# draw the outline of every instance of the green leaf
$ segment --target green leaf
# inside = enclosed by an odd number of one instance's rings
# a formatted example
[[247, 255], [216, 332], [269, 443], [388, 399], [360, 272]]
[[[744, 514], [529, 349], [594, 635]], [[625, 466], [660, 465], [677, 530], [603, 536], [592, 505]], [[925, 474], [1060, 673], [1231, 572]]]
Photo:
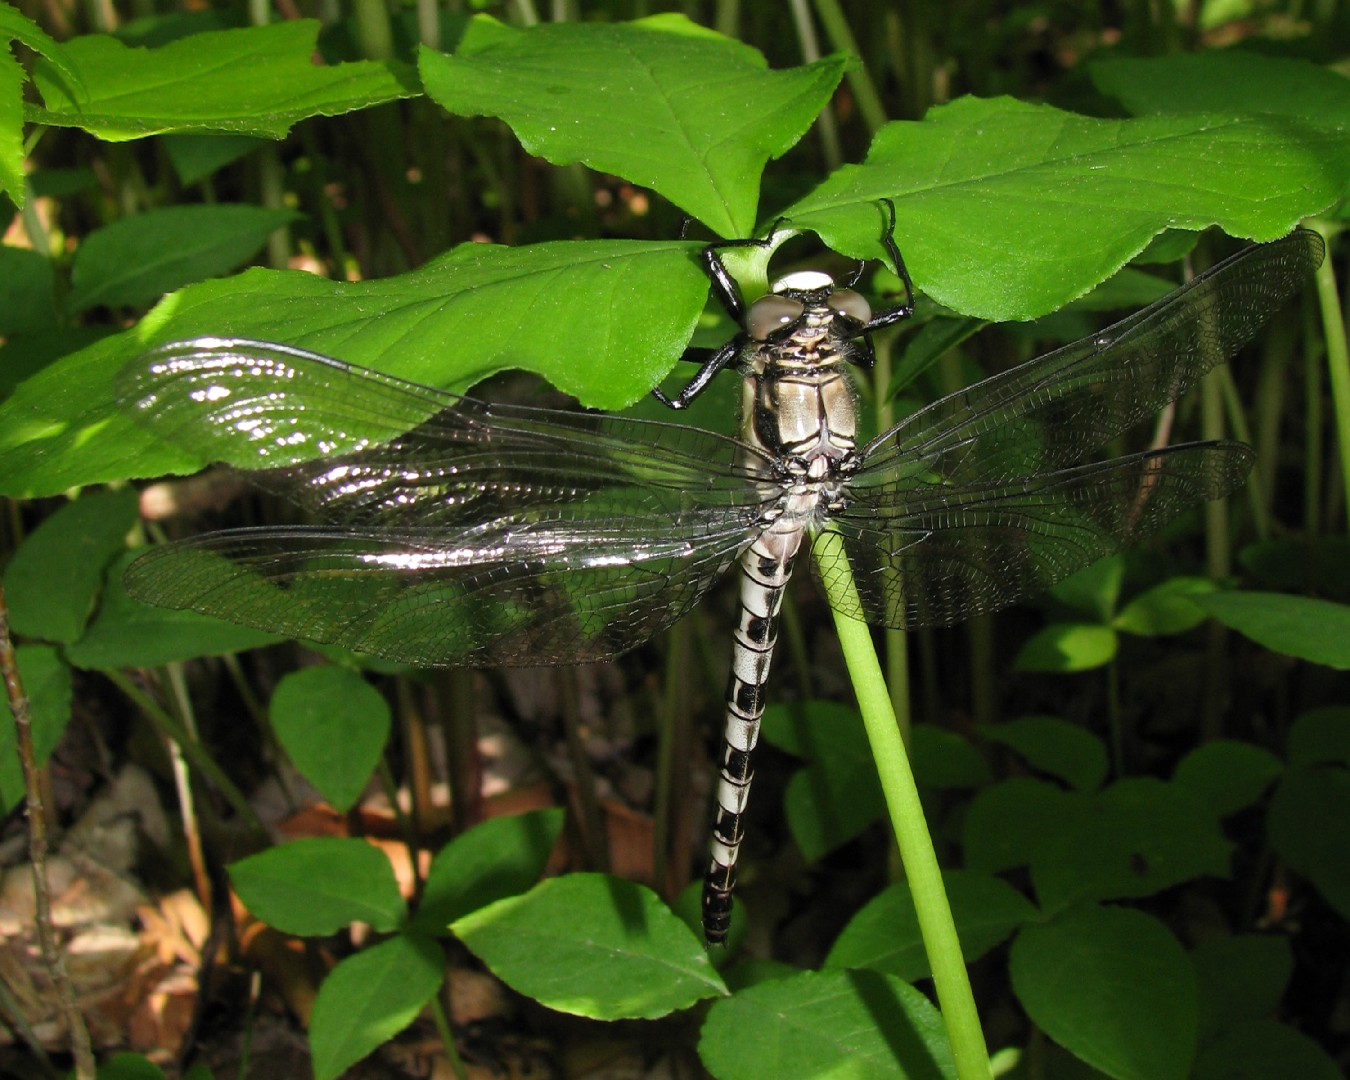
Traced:
[[253, 258], [273, 231], [302, 218], [297, 212], [244, 205], [212, 205], [165, 207], [122, 218], [88, 235], [77, 250], [72, 265], [72, 286], [67, 305], [73, 314], [101, 305], [110, 307], [147, 305], [168, 291], [201, 280], [226, 274]]
[[1305, 712], [1295, 719], [1288, 736], [1288, 758], [1290, 766], [1325, 764], [1337, 764], [1350, 766], [1350, 706], [1329, 706]]
[[854, 1078], [891, 1077], [901, 1080], [955, 1080], [956, 1070], [939, 1014], [923, 994], [892, 976], [862, 971], [802, 972], [789, 977], [764, 982], [713, 1004], [704, 1023], [699, 1042], [699, 1054], [707, 1070], [721, 1080], [759, 1080], [766, 1077]]
[[98, 613], [82, 637], [64, 651], [69, 661], [78, 668], [101, 670], [129, 667], [155, 667], [199, 657], [230, 654], [275, 643], [283, 639], [189, 611], [176, 611], [148, 606], [130, 598], [122, 585], [122, 574], [137, 552], [129, 552], [109, 568]]
[[401, 924], [407, 912], [387, 856], [362, 839], [314, 838], [289, 842], [229, 865], [230, 882], [242, 901], [257, 918], [283, 932], [300, 936], [321, 936], [334, 933], [355, 922], [365, 922], [378, 932], [392, 931]]
[[93, 609], [107, 566], [125, 547], [125, 538], [137, 520], [138, 503], [136, 491], [129, 489], [90, 493], [66, 505], [40, 524], [20, 545], [4, 574], [5, 591], [11, 614], [11, 628], [17, 633], [54, 642], [69, 643], [79, 638]]
[[269, 25], [194, 34], [155, 49], [129, 48], [111, 36], [85, 34], [59, 46], [63, 61], [82, 75], [87, 98], [78, 102], [46, 60], [36, 63], [32, 77], [46, 108], [25, 107], [30, 121], [53, 126], [79, 127], [105, 141], [123, 141], [166, 132], [217, 131], [280, 139], [299, 121], [317, 115], [332, 116], [411, 96], [419, 91], [414, 77], [403, 64], [362, 61], [327, 67], [313, 64], [320, 24], [312, 20], [292, 20]]
[[[19, 645], [15, 652], [21, 683], [28, 700], [35, 759], [39, 768], [43, 767], [60, 741], [70, 718], [73, 695], [71, 671], [55, 648], [49, 646]], [[0, 814], [6, 814], [25, 798], [24, 780], [17, 752], [17, 736], [13, 715], [6, 696], [4, 708], [0, 712]]]
[[0, 493], [29, 496], [101, 481], [192, 470], [210, 460], [171, 450], [133, 422], [131, 403], [114, 401], [113, 377], [152, 345], [201, 336], [233, 336], [278, 341], [326, 353], [422, 384], [460, 390], [500, 370], [532, 369], [592, 407], [617, 408], [637, 400], [680, 358], [707, 295], [708, 282], [695, 261], [701, 245], [685, 242], [594, 241], [553, 243], [514, 248], [466, 244], [412, 273], [377, 281], [338, 283], [304, 273], [253, 270], [233, 278], [193, 285], [169, 298], [136, 328], [77, 353], [28, 380], [0, 407]]
[[650, 890], [627, 881], [596, 874], [573, 874], [543, 882], [522, 896], [503, 899], [454, 921], [450, 928], [494, 973], [517, 991], [554, 1010], [595, 1019], [652, 1019], [683, 1009], [700, 1000], [725, 993], [725, 988], [710, 962], [702, 943]]
[[1254, 804], [1281, 773], [1284, 767], [1280, 760], [1266, 750], [1246, 743], [1220, 739], [1205, 743], [1186, 755], [1178, 765], [1174, 774], [1175, 783], [1192, 791], [1216, 816], [1225, 817]]
[[164, 1080], [165, 1074], [161, 1068], [140, 1054], [124, 1053], [114, 1056], [97, 1067], [97, 1080]]
[[656, 191], [724, 237], [746, 237], [755, 224], [760, 175], [768, 159], [780, 157], [799, 140], [831, 97], [849, 61], [840, 54], [800, 68], [771, 72], [759, 51], [695, 25], [678, 15], [662, 15], [627, 23], [554, 23], [516, 31], [484, 16], [473, 19], [454, 56], [422, 48], [418, 62], [428, 95], [453, 114], [496, 116], [505, 119], [528, 152], [559, 165], [578, 162]]
[[[886, 887], [853, 917], [839, 936], [824, 963], [829, 968], [863, 968], [884, 972], [909, 982], [930, 977], [931, 972], [909, 885], [903, 882]], [[973, 871], [955, 870], [943, 872], [943, 881], [959, 937], [964, 962], [969, 965], [1011, 936], [1019, 926], [1038, 917], [1036, 910], [1027, 899], [999, 878]]]
[[83, 91], [81, 76], [78, 70], [67, 62], [61, 46], [34, 22], [26, 17], [12, 5], [0, 6], [0, 38], [7, 42], [18, 40], [41, 56], [66, 79], [72, 96], [81, 96]]
[[1232, 1028], [1202, 1046], [1189, 1080], [1344, 1080], [1345, 1074], [1332, 1058], [1314, 1041], [1295, 1030], [1272, 1019], [1263, 1019]]
[[160, 142], [182, 186], [190, 186], [198, 183], [228, 165], [245, 157], [261, 146], [265, 145], [265, 141], [254, 137], [222, 134], [182, 134], [160, 136]]
[[363, 792], [380, 757], [391, 726], [390, 708], [383, 697], [357, 673], [337, 666], [311, 667], [285, 676], [275, 690], [270, 705], [270, 719], [280, 743], [298, 770], [341, 814], [347, 812]]
[[1081, 624], [1053, 624], [1036, 633], [1022, 647], [1014, 661], [1014, 669], [1024, 672], [1072, 673], [1090, 670], [1103, 666], [1115, 658], [1120, 643], [1116, 632], [1108, 626]]
[[[54, 296], [54, 279], [51, 260], [34, 251], [4, 245], [0, 250], [0, 280], [5, 281], [5, 289], [0, 292], [0, 335], [8, 336], [36, 332], [50, 328], [57, 318]], [[0, 187], [4, 186], [3, 166], [0, 164]]]
[[1229, 592], [1194, 598], [1194, 602], [1218, 621], [1272, 651], [1342, 670], [1350, 669], [1350, 606], [1320, 600], [1274, 593], [1248, 592]]
[[309, 1034], [315, 1080], [332, 1080], [411, 1024], [439, 988], [445, 974], [445, 959], [437, 943], [418, 934], [401, 934], [345, 959], [327, 975], [315, 998]]
[[1077, 615], [1102, 623], [1108, 623], [1118, 604], [1125, 573], [1125, 560], [1123, 555], [1115, 554], [1098, 560], [1055, 585], [1049, 592], [1054, 600], [1072, 609]]
[[1271, 843], [1292, 868], [1312, 883], [1326, 900], [1345, 918], [1350, 919], [1350, 861], [1345, 858], [1350, 848], [1350, 771], [1340, 767], [1317, 766], [1290, 769], [1273, 795], [1267, 817], [1267, 827]]
[[[22, 97], [26, 74], [22, 66], [16, 61], [7, 48], [0, 48], [0, 191], [9, 197], [16, 207], [22, 209], [25, 203], [23, 126], [22, 121]], [[9, 10], [7, 5], [0, 11]]]
[[1112, 627], [1119, 631], [1141, 636], [1166, 636], [1184, 633], [1196, 627], [1205, 620], [1206, 614], [1191, 601], [1193, 597], [1213, 594], [1219, 590], [1217, 584], [1209, 579], [1179, 576], [1169, 579], [1129, 602], [1112, 621]]
[[916, 724], [911, 733], [910, 755], [916, 780], [923, 790], [967, 790], [983, 787], [991, 781], [989, 767], [978, 749], [967, 739], [953, 731], [949, 731], [932, 724]]
[[1033, 1023], [1079, 1058], [1117, 1080], [1185, 1080], [1189, 1075], [1197, 1038], [1197, 994], [1195, 973], [1184, 951], [1166, 927], [1150, 916], [1134, 910], [1081, 906], [1047, 924], [1024, 926], [1011, 950], [1010, 967], [1014, 991]]
[[1200, 943], [1191, 955], [1199, 983], [1200, 1032], [1211, 1034], [1274, 1014], [1288, 986], [1293, 970], [1293, 955], [1288, 939], [1272, 935], [1242, 934], [1229, 937], [1211, 938]]
[[982, 726], [978, 733], [983, 739], [1007, 746], [1017, 752], [1031, 768], [1063, 780], [1078, 791], [1090, 792], [1099, 788], [1107, 776], [1109, 765], [1105, 749], [1100, 740], [1080, 727], [1055, 717], [1024, 717], [996, 725]]
[[1285, 235], [1304, 217], [1324, 209], [1341, 197], [1350, 168], [1350, 142], [1334, 123], [1317, 126], [1267, 118], [1153, 117], [1130, 120], [1094, 119], [1007, 99], [964, 98], [930, 110], [922, 121], [891, 122], [877, 134], [864, 164], [846, 166], [783, 214], [793, 227], [815, 230], [829, 247], [853, 258], [881, 259], [879, 198], [893, 199], [897, 214], [896, 241], [915, 281], [929, 297], [960, 313], [998, 321], [1034, 318], [1057, 309], [1112, 275], [1166, 228], [1200, 230], [1215, 224], [1234, 235], [1269, 241]]
[[1095, 61], [1088, 65], [1091, 80], [1098, 90], [1119, 100], [1131, 113], [1201, 113], [1213, 115], [1269, 114], [1291, 117], [1321, 117], [1330, 122], [1350, 124], [1350, 88], [1339, 74], [1315, 64], [1232, 49], [1147, 59], [1126, 58]]
[[414, 929], [433, 935], [445, 934], [450, 923], [499, 899], [520, 894], [536, 883], [545, 869], [563, 826], [565, 815], [561, 809], [549, 809], [485, 821], [450, 842], [434, 858], [424, 886], [422, 902], [411, 925]]
[[1231, 846], [1219, 829], [1217, 821], [1197, 797], [1184, 787], [1145, 777], [1124, 779], [1090, 797], [1073, 802], [1069, 811], [1039, 838], [1031, 866], [1033, 883], [1042, 909], [1050, 912], [1082, 900], [1148, 896], [1194, 877], [1227, 875]]
[[1057, 786], [1040, 780], [1014, 778], [997, 784], [978, 793], [966, 812], [963, 833], [966, 865], [971, 869], [994, 873], [1030, 865], [1043, 838], [1059, 828], [1068, 815], [1076, 813], [1085, 800], [1085, 796], [1065, 792]]

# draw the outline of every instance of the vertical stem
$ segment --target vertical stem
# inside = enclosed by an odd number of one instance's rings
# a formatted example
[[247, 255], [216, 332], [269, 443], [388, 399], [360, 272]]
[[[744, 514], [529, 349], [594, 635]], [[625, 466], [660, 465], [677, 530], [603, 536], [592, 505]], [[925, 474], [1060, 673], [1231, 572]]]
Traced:
[[830, 595], [837, 630], [874, 757], [915, 906], [921, 934], [932, 971], [940, 1009], [960, 1080], [987, 1080], [992, 1076], [978, 1015], [932, 841], [926, 825], [920, 798], [867, 625], [839, 614], [839, 609], [858, 610], [858, 599], [839, 535], [828, 529], [815, 537], [813, 551]]
[[[820, 59], [820, 50], [806, 0], [790, 0], [790, 7], [800, 46], [800, 50], [803, 60], [808, 64]], [[818, 116], [816, 123], [820, 137], [823, 157], [828, 169], [834, 172], [842, 163], [842, 153], [834, 114], [827, 103]]]
[[[193, 797], [191, 779], [180, 743], [172, 739], [166, 739], [166, 748], [169, 758], [182, 820], [187, 849], [197, 891], [197, 898], [205, 911], [213, 910], [211, 881], [207, 869]], [[194, 716], [181, 664], [169, 664], [166, 671], [177, 713], [193, 740], [197, 738]]]
[[[1326, 356], [1342, 483], [1344, 487], [1346, 512], [1350, 515], [1350, 349], [1347, 345], [1346, 333], [1332, 259], [1327, 257], [1316, 273], [1317, 290], [1326, 344]], [[1330, 225], [1317, 223], [1318, 229], [1329, 242], [1333, 234]]]
[[24, 690], [10, 633], [3, 585], [0, 585], [0, 673], [14, 720], [18, 753], [25, 784], [30, 860], [34, 881], [36, 927], [42, 956], [57, 993], [75, 1059], [77, 1080], [94, 1080], [96, 1068], [88, 1031], [76, 1003], [75, 991], [54, 938], [46, 859], [49, 846], [39, 773], [33, 741], [29, 703]]
[[[860, 113], [870, 133], [875, 134], [887, 121], [886, 113], [874, 84], [864, 65], [859, 65], [844, 74], [857, 101]], [[860, 50], [837, 0], [815, 0], [815, 9], [827, 36], [834, 49], [860, 55]]]

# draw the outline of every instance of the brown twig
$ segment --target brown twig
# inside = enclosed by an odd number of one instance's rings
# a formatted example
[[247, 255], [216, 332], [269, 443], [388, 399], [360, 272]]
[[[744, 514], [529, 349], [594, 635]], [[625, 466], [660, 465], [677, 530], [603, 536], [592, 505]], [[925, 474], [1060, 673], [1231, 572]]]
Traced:
[[17, 747], [25, 784], [30, 856], [34, 879], [36, 924], [41, 951], [65, 1018], [78, 1080], [95, 1080], [96, 1068], [88, 1031], [77, 1005], [75, 991], [55, 940], [46, 867], [48, 841], [38, 766], [34, 749], [28, 700], [24, 692], [9, 629], [8, 612], [3, 588], [0, 584], [0, 670], [15, 723]]

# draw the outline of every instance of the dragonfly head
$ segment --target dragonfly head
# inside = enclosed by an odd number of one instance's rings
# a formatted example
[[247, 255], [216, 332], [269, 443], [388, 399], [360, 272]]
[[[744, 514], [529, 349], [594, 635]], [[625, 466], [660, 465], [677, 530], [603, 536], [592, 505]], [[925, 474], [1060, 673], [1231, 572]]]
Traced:
[[750, 338], [757, 342], [782, 339], [795, 331], [801, 321], [808, 313], [826, 321], [838, 315], [862, 325], [871, 320], [871, 309], [865, 297], [850, 288], [836, 288], [831, 276], [818, 271], [797, 271], [774, 281], [770, 292], [756, 300], [746, 312], [745, 329]]

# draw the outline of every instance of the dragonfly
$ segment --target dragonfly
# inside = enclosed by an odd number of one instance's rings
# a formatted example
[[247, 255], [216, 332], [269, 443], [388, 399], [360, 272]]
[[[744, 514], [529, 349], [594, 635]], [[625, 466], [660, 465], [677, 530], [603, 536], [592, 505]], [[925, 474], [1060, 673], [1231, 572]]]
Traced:
[[739, 438], [680, 424], [489, 402], [450, 394], [276, 342], [204, 337], [157, 347], [119, 373], [118, 399], [150, 432], [178, 447], [256, 468], [250, 479], [296, 503], [315, 524], [229, 529], [156, 545], [129, 566], [124, 584], [138, 600], [417, 666], [538, 666], [610, 660], [683, 618], [734, 565], [741, 577], [702, 917], [708, 946], [724, 944], [780, 607], [796, 554], [832, 532], [854, 581], [842, 614], [885, 628], [941, 627], [1003, 608], [1152, 533], [1188, 508], [1233, 492], [1252, 468], [1254, 451], [1237, 441], [1190, 442], [1094, 462], [1091, 452], [1160, 409], [1247, 343], [1322, 261], [1324, 243], [1310, 230], [1244, 249], [1152, 305], [1100, 332], [939, 399], [859, 447], [856, 392], [848, 369], [871, 366], [873, 332], [913, 315], [913, 288], [894, 240], [894, 209], [888, 205], [881, 241], [904, 286], [904, 302], [875, 313], [853, 285], [814, 271], [790, 273], [749, 304], [720, 258], [726, 246], [770, 243], [772, 238], [713, 243], [701, 255], [713, 292], [741, 327], [674, 398], [657, 397], [679, 411], [728, 368], [742, 377]]

